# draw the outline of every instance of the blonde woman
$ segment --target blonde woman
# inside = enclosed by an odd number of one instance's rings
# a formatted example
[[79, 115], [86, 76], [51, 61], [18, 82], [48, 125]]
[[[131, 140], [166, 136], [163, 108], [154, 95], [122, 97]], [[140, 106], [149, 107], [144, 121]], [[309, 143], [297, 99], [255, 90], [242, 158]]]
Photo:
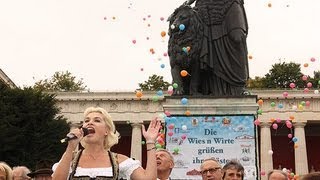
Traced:
[[[118, 138], [119, 134], [117, 133], [113, 122], [110, 116], [105, 109], [98, 107], [88, 107], [84, 113], [84, 118], [83, 127], [88, 129], [90, 133], [83, 137], [84, 133], [82, 129], [73, 129], [70, 133], [74, 134], [77, 138], [69, 141], [67, 148], [59, 163], [56, 163], [53, 167], [54, 172], [52, 176], [54, 180], [78, 179], [85, 180], [100, 179], [98, 180], [111, 179], [118, 179], [123, 178], [137, 180], [142, 179], [155, 180], [157, 176], [156, 152], [155, 143], [161, 124], [157, 119], [152, 120], [147, 130], [146, 131], [144, 125], [142, 128], [142, 134], [146, 140], [147, 150], [147, 164], [146, 169], [143, 169], [140, 162], [121, 154], [116, 154], [110, 151], [110, 148], [114, 145], [118, 143]], [[80, 141], [84, 149], [79, 151], [74, 157], [74, 152]]]
[[10, 166], [4, 162], [1, 162], [0, 160], [0, 180], [12, 180], [12, 170]]

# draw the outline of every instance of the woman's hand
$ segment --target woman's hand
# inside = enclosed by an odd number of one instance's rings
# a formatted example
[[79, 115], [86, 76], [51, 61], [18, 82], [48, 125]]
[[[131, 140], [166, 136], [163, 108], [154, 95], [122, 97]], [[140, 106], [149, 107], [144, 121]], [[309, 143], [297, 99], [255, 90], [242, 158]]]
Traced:
[[161, 127], [161, 121], [156, 118], [154, 118], [150, 123], [148, 128], [146, 132], [145, 127], [146, 126], [142, 125], [142, 131], [143, 135], [146, 140], [147, 141], [151, 141], [155, 142], [157, 137], [158, 137], [158, 134]]
[[82, 128], [76, 128], [74, 129], [73, 129], [69, 132], [67, 136], [71, 134], [77, 137], [77, 138], [69, 140], [68, 143], [68, 148], [70, 148], [74, 150], [75, 148], [76, 150], [76, 148], [83, 137], [84, 132], [83, 132]]

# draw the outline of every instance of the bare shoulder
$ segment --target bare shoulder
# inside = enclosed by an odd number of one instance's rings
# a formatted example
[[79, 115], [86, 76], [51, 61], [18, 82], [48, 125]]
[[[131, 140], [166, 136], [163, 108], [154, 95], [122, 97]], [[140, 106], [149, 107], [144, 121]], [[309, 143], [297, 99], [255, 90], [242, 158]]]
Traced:
[[118, 162], [120, 163], [128, 159], [130, 157], [126, 157], [128, 156], [122, 154], [118, 154]]

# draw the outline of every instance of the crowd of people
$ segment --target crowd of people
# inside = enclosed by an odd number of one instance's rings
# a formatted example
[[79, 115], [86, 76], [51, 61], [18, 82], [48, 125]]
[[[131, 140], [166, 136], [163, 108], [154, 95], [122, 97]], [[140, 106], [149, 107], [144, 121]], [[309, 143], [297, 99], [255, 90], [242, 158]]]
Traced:
[[[11, 167], [4, 162], [0, 162], [0, 180], [26, 180], [30, 179], [39, 180], [105, 180], [111, 179], [115, 180], [120, 179], [157, 180], [170, 180], [170, 176], [175, 164], [173, 155], [168, 151], [164, 149], [157, 149], [155, 145], [158, 134], [161, 127], [161, 122], [156, 118], [151, 121], [147, 129], [142, 125], [142, 133], [146, 141], [147, 151], [147, 159], [146, 168], [141, 167], [141, 162], [130, 157], [110, 151], [111, 147], [118, 143], [119, 135], [109, 114], [105, 109], [98, 107], [88, 107], [84, 113], [84, 120], [81, 128], [72, 129], [68, 135], [74, 136], [74, 138], [70, 138], [66, 149], [59, 162], [53, 165], [45, 161], [38, 161], [35, 172], [31, 172], [27, 167], [23, 166]], [[231, 160], [222, 167], [220, 163], [213, 158], [204, 160], [199, 168], [203, 180], [243, 180], [245, 174], [244, 168], [237, 160]], [[273, 170], [268, 173], [268, 180], [288, 180], [288, 175], [284, 172], [280, 170]], [[302, 176], [301, 180], [320, 180], [320, 172], [314, 172], [307, 175]]]

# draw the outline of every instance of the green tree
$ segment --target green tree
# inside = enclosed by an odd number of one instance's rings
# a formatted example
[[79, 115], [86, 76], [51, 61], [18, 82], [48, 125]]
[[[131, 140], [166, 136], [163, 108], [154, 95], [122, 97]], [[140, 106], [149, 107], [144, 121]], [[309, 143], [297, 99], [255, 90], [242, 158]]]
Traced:
[[265, 88], [265, 78], [263, 77], [254, 76], [256, 77], [253, 79], [249, 78], [247, 82], [247, 87], [253, 89], [258, 89]]
[[14, 88], [16, 89], [4, 88], [0, 88], [0, 142], [1, 146], [0, 151], [0, 161], [6, 161], [10, 166], [25, 165], [31, 168], [35, 167], [35, 163], [40, 160], [45, 159], [57, 162], [66, 148], [65, 145], [62, 145], [59, 140], [63, 138], [69, 131], [69, 125], [63, 116], [57, 115], [59, 112], [59, 108], [55, 106], [56, 102], [55, 95], [51, 94], [47, 94], [29, 87], [24, 89]]
[[67, 71], [65, 72], [55, 72], [55, 73], [50, 79], [46, 79], [37, 81], [33, 87], [35, 89], [43, 91], [80, 91], [85, 89], [86, 87], [83, 82], [82, 79], [78, 80], [76, 80], [76, 77], [71, 74], [71, 73]]
[[163, 80], [163, 76], [158, 76], [154, 74], [151, 76], [149, 76], [149, 79], [143, 83], [139, 83], [139, 86], [141, 90], [148, 91], [167, 90], [169, 85], [170, 85], [169, 83]]
[[319, 88], [320, 86], [320, 70], [318, 71], [314, 71], [313, 74], [314, 75], [312, 79], [311, 77], [308, 82], [311, 82], [313, 84], [313, 88]]
[[292, 62], [288, 63], [282, 62], [284, 63], [278, 63], [274, 64], [267, 74], [265, 76], [265, 86], [268, 88], [289, 88], [290, 83], [295, 83], [297, 88], [301, 88], [304, 87], [304, 83], [301, 78], [302, 76], [301, 70], [300, 68], [300, 64], [294, 63]]

